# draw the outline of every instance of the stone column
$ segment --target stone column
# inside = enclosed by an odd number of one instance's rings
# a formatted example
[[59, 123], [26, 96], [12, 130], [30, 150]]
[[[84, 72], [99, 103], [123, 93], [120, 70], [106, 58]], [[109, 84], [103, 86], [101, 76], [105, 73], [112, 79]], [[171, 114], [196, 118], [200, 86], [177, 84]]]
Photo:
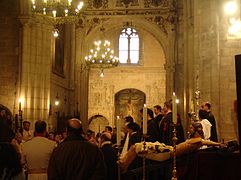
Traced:
[[22, 42], [21, 47], [22, 49], [20, 77], [20, 83], [19, 97], [21, 97], [25, 100], [23, 107], [23, 117], [33, 122], [37, 120], [46, 120], [49, 114], [50, 92], [50, 83], [51, 61], [52, 56], [51, 51], [51, 45], [52, 31], [52, 26], [42, 23], [35, 23], [33, 21], [27, 24], [23, 22], [22, 31]]

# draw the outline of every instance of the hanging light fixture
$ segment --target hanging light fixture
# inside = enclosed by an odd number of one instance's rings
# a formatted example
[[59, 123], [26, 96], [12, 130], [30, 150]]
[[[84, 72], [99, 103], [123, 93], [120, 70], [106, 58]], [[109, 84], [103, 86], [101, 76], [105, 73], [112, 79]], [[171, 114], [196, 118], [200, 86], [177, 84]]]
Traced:
[[[99, 40], [99, 41], [94, 41], [95, 49], [91, 49], [90, 52], [88, 56], [85, 56], [85, 61], [87, 65], [93, 68], [101, 68], [101, 69], [114, 67], [118, 66], [119, 61], [118, 57], [114, 56], [114, 50], [111, 50], [110, 47], [110, 43], [108, 40], [104, 40], [104, 41]], [[102, 72], [103, 74], [103, 71]]]
[[82, 0], [81, 1], [79, 0], [31, 0], [32, 2], [32, 10], [33, 14], [40, 15], [44, 16], [49, 17], [53, 20], [55, 24], [59, 24], [70, 23], [75, 22], [78, 18], [78, 16], [84, 4]]

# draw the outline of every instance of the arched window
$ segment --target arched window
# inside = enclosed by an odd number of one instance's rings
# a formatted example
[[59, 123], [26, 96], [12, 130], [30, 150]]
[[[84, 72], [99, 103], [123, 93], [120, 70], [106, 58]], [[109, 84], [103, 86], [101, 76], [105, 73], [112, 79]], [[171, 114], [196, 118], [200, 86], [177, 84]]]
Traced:
[[139, 61], [139, 36], [136, 30], [132, 28], [128, 27], [122, 30], [119, 37], [119, 62], [122, 64], [137, 64]]

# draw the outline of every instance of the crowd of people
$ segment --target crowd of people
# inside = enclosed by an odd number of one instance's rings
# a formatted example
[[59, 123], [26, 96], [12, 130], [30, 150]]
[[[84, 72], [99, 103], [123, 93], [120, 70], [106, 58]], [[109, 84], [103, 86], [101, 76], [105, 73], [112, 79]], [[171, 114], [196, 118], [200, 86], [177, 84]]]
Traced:
[[[89, 129], [84, 132], [81, 121], [75, 118], [67, 120], [67, 126], [65, 131], [61, 133], [47, 132], [47, 125], [45, 121], [36, 121], [34, 125], [34, 130], [31, 130], [31, 124], [28, 120], [23, 122], [23, 130], [19, 132], [14, 133], [7, 123], [0, 119], [0, 179], [26, 179], [30, 180], [41, 179], [57, 180], [58, 179], [88, 179], [99, 180], [103, 179], [108, 180], [118, 179], [118, 158], [125, 153], [124, 150], [128, 150], [136, 143], [143, 141], [142, 124], [138, 124], [130, 115], [124, 118], [123, 134], [120, 148], [116, 143], [116, 127], [106, 126], [104, 131], [97, 133]], [[153, 106], [153, 112], [149, 107], [147, 110], [147, 133], [144, 140], [151, 142], [158, 142], [173, 146], [173, 132], [174, 126], [172, 116], [172, 101], [166, 101], [162, 109], [160, 105]], [[210, 140], [217, 142], [217, 135], [215, 118], [211, 112], [211, 103], [205, 102], [199, 111], [199, 119], [194, 119], [195, 123], [201, 125], [198, 129], [193, 123], [190, 127], [190, 138], [194, 137], [198, 131], [198, 136], [207, 141]], [[178, 142], [176, 143], [181, 143], [185, 141], [185, 135], [182, 125], [180, 115], [177, 114], [177, 124], [175, 124], [177, 132]], [[142, 165], [139, 157], [136, 157], [134, 161], [128, 166], [130, 170]], [[139, 114], [143, 114], [143, 109], [141, 109]]]

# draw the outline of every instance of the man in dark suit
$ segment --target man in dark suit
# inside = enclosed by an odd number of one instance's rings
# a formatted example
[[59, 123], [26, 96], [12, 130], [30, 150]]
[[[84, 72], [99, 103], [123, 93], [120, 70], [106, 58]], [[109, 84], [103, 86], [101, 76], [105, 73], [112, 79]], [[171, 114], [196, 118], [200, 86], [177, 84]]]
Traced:
[[[146, 141], [150, 142], [154, 142], [159, 141], [160, 143], [160, 132], [159, 128], [158, 123], [154, 118], [154, 114], [152, 110], [148, 108], [147, 109], [147, 136]], [[143, 109], [140, 110], [141, 115], [143, 115]]]
[[209, 102], [205, 102], [204, 105], [203, 109], [208, 113], [208, 115], [207, 120], [212, 124], [211, 129], [211, 133], [210, 140], [216, 142], [218, 142], [218, 140], [216, 126], [216, 121], [214, 116], [211, 111], [211, 104]]
[[160, 142], [165, 144], [168, 145], [173, 145], [172, 139], [173, 135], [173, 131], [174, 127], [173, 125], [172, 110], [172, 101], [167, 101], [164, 103], [163, 110], [165, 114], [163, 118], [160, 123], [160, 137], [161, 141]]
[[109, 132], [105, 132], [101, 135], [100, 140], [101, 147], [100, 148], [103, 153], [104, 157], [104, 159], [107, 169], [107, 176], [106, 180], [113, 180], [117, 179], [118, 175], [118, 167], [117, 163], [118, 159], [118, 150], [112, 147], [111, 138], [111, 134]]
[[74, 118], [69, 120], [68, 119], [67, 128], [67, 134], [68, 134], [67, 138], [56, 147], [53, 152], [50, 159], [48, 169], [48, 180], [66, 180], [64, 179], [72, 180], [80, 179], [97, 180], [95, 179], [102, 180], [106, 180], [106, 170], [103, 155], [99, 148], [96, 145], [92, 144], [83, 138], [81, 135], [83, 132], [82, 128], [82, 124], [80, 120]]

